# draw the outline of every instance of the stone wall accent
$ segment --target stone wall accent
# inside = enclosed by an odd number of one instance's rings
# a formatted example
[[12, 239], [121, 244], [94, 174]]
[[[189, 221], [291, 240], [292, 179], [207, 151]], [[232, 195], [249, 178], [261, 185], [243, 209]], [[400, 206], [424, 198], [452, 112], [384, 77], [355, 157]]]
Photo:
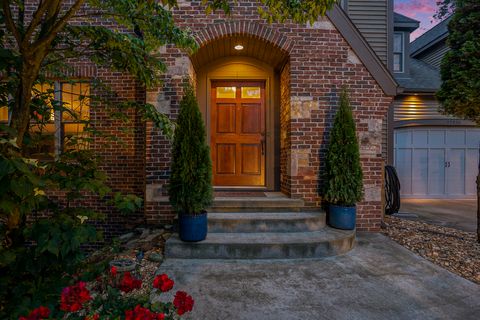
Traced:
[[280, 189], [285, 194], [290, 195], [291, 177], [291, 134], [291, 109], [290, 86], [290, 65], [288, 62], [281, 71], [280, 82]]

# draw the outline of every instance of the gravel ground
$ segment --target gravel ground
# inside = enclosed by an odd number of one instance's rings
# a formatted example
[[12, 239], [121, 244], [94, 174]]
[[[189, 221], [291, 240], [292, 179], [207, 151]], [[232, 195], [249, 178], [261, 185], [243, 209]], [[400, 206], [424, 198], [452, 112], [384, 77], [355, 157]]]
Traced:
[[421, 222], [401, 219], [395, 217], [385, 216], [384, 223], [382, 232], [396, 242], [426, 259], [442, 267], [475, 283], [480, 284], [480, 244], [477, 242], [476, 233], [461, 231], [455, 229], [432, 225]]

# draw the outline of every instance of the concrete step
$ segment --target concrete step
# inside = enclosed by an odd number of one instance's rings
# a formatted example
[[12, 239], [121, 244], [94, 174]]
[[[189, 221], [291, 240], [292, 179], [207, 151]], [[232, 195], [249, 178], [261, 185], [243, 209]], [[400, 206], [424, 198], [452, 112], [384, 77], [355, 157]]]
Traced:
[[318, 258], [332, 256], [345, 253], [353, 248], [355, 240], [355, 230], [349, 231], [333, 229], [328, 226], [320, 230], [309, 232], [231, 233], [209, 233], [206, 240], [200, 242], [190, 243], [182, 242], [176, 235], [167, 240], [165, 251], [166, 258], [212, 259], [291, 259]]
[[274, 196], [270, 197], [252, 197], [248, 198], [244, 197], [215, 197], [212, 207], [208, 209], [208, 212], [299, 212], [304, 205], [304, 201], [301, 199], [292, 199], [285, 196]]
[[325, 227], [325, 222], [326, 218], [324, 212], [235, 212], [219, 212], [208, 214], [208, 231], [214, 233], [248, 233], [271, 232], [293, 232], [318, 231]]

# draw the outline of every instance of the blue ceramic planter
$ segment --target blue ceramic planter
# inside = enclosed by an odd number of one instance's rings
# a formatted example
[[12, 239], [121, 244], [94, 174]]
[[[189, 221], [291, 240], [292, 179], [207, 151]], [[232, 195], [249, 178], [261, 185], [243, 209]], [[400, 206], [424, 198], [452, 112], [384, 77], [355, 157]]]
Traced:
[[208, 228], [207, 219], [207, 212], [205, 211], [200, 214], [196, 215], [189, 215], [179, 214], [179, 236], [182, 241], [191, 242], [196, 242], [204, 240], [206, 237]]
[[355, 229], [356, 217], [356, 206], [351, 207], [347, 207], [334, 205], [330, 204], [329, 207], [329, 224], [333, 227], [339, 229], [347, 230], [351, 230]]

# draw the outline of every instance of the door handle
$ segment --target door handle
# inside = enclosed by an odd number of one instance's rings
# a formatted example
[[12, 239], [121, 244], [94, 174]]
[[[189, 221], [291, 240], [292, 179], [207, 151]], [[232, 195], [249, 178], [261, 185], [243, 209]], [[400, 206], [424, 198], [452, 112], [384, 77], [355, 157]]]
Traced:
[[261, 154], [264, 155], [265, 153], [265, 141], [263, 138], [261, 141]]

